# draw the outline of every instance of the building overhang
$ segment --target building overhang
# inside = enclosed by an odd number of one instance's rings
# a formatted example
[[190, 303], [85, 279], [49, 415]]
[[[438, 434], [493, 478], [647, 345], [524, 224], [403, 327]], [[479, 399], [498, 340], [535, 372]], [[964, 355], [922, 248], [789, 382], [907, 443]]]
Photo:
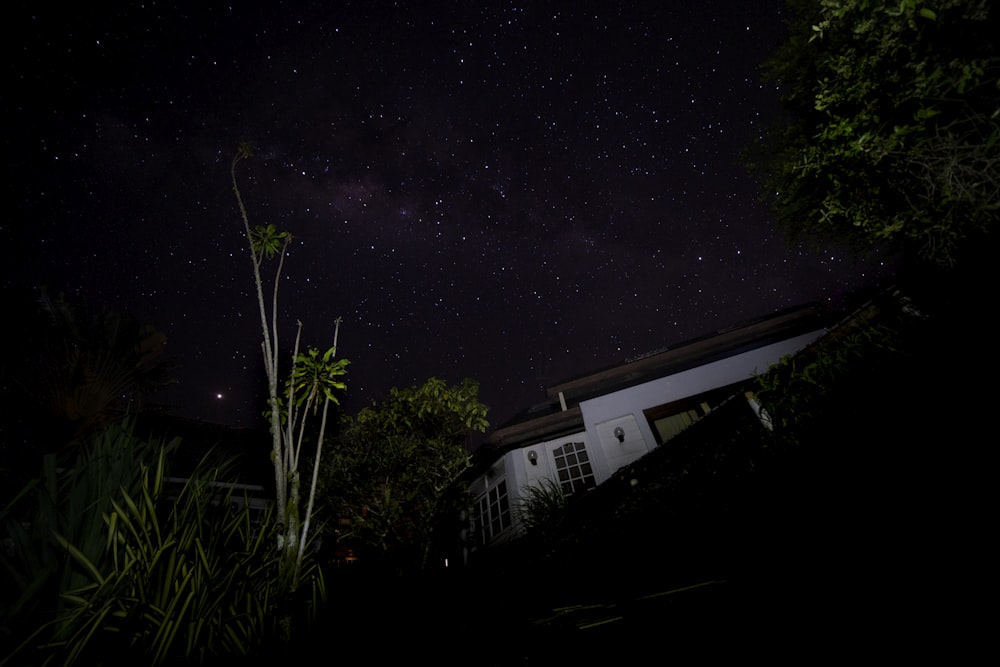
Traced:
[[491, 434], [485, 443], [486, 447], [498, 453], [504, 452], [514, 448], [545, 440], [556, 438], [569, 433], [580, 432], [584, 427], [583, 417], [579, 404], [572, 407], [501, 428]]

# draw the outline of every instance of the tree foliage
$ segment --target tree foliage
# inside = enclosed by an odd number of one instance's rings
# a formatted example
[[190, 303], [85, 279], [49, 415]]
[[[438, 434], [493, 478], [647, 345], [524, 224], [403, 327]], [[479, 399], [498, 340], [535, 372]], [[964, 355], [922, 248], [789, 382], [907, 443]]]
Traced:
[[346, 526], [341, 535], [373, 550], [372, 556], [385, 557], [404, 567], [425, 565], [431, 546], [434, 528], [439, 519], [453, 508], [448, 503], [448, 493], [456, 479], [470, 464], [466, 445], [472, 432], [485, 432], [487, 407], [478, 400], [478, 383], [468, 378], [460, 385], [450, 387], [442, 380], [432, 377], [423, 386], [403, 389], [394, 388], [380, 405], [364, 408], [353, 418], [345, 418], [337, 448], [331, 455], [326, 473], [326, 484], [335, 515], [341, 517]]
[[788, 118], [753, 151], [752, 167], [760, 173], [780, 221], [797, 237], [846, 240], [858, 247], [881, 245], [916, 253], [921, 260], [941, 266], [953, 266], [966, 246], [983, 238], [996, 224], [1000, 202], [1000, 62], [997, 12], [988, 0], [789, 0], [792, 15], [789, 38], [765, 65], [766, 77], [778, 86]]

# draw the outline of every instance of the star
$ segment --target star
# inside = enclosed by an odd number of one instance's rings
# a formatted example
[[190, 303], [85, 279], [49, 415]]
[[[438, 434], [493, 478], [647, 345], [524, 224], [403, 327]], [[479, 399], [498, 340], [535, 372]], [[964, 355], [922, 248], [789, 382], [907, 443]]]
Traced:
[[[837, 248], [825, 255], [792, 245], [776, 230], [738, 156], [778, 108], [776, 90], [756, 84], [759, 66], [782, 35], [784, 1], [602, 4], [552, 13], [531, 9], [514, 14], [497, 2], [433, 3], [384, 11], [369, 0], [258, 6], [207, 1], [195, 18], [161, 25], [151, 12], [96, 18], [33, 8], [10, 21], [22, 27], [11, 46], [25, 64], [7, 90], [6, 127], [17, 127], [5, 154], [17, 156], [14, 221], [0, 230], [7, 247], [17, 247], [5, 283], [79, 294], [95, 305], [126, 309], [169, 336], [178, 382], [160, 398], [184, 415], [213, 414], [242, 426], [259, 425], [266, 387], [260, 348], [262, 335], [247, 244], [229, 179], [229, 164], [240, 140], [256, 144], [258, 153], [241, 164], [238, 178], [251, 226], [272, 224], [297, 238], [284, 260], [278, 300], [281, 363], [287, 372], [298, 319], [304, 342], [351, 360], [343, 411], [352, 413], [398, 388], [439, 377], [455, 383], [475, 378], [496, 426], [545, 395], [522, 387], [538, 385], [537, 359], [546, 359], [545, 380], [554, 382], [809, 301], [821, 301], [877, 282], [888, 271], [850, 263]], [[104, 35], [108, 22], [118, 25], [112, 59]], [[236, 39], [249, 34], [260, 38], [252, 50]], [[261, 273], [270, 282], [275, 266], [265, 263]], [[210, 390], [224, 377], [228, 392]]]

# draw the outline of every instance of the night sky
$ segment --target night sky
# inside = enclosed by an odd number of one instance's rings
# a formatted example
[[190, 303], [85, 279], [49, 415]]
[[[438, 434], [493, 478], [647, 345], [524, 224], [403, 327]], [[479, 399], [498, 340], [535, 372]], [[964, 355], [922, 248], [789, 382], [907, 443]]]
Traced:
[[8, 215], [0, 223], [6, 290], [45, 285], [70, 299], [130, 311], [167, 334], [178, 383], [160, 397], [184, 416], [242, 426], [263, 424], [261, 336], [250, 263], [228, 170], [238, 142], [251, 141], [259, 150], [238, 172], [252, 225], [271, 223], [294, 234], [280, 296], [284, 347], [290, 353], [295, 321], [302, 320], [304, 344], [329, 347], [336, 317], [343, 317], [338, 353], [351, 360], [346, 410], [351, 413], [399, 386], [418, 384], [430, 377], [478, 379], [494, 425], [542, 398], [547, 384], [808, 301], [837, 304], [887, 271], [877, 258], [857, 262], [843, 249], [810, 250], [790, 244], [776, 227], [737, 155], [776, 117], [778, 92], [761, 84], [758, 66], [783, 36], [781, 0], [606, 2], [208, 2], [130, 2], [111, 12], [89, 4], [17, 3], [6, 12], [3, 102]]

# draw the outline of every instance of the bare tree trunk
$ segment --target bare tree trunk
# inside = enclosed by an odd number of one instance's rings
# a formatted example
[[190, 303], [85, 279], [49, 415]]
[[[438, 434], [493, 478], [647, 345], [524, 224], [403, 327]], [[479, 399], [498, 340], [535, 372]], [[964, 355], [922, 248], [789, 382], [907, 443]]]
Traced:
[[297, 588], [301, 574], [302, 566], [313, 510], [323, 445], [324, 443], [329, 403], [329, 399], [324, 399], [324, 403], [320, 429], [313, 466], [312, 478], [309, 493], [309, 497], [303, 522], [302, 534], [299, 544], [295, 568], [293, 588]]

